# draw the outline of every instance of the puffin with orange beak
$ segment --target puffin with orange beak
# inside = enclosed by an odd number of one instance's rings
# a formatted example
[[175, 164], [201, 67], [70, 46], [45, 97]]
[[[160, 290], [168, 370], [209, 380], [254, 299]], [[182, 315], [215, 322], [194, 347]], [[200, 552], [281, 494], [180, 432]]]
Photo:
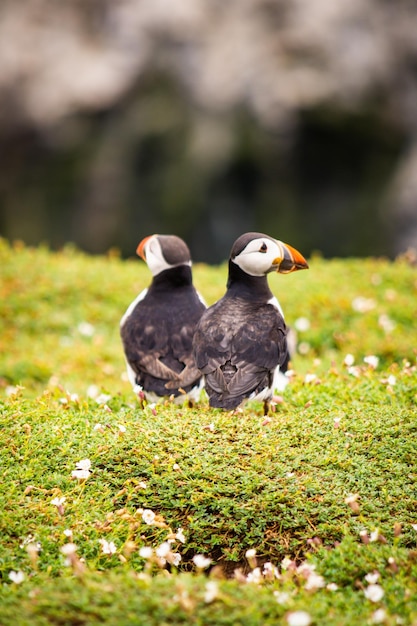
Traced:
[[307, 262], [299, 252], [290, 246], [267, 235], [256, 232], [242, 234], [235, 242], [231, 250], [226, 294], [204, 312], [197, 326], [193, 341], [193, 350], [197, 366], [204, 375], [210, 406], [230, 410], [236, 409], [241, 403], [249, 399], [263, 400], [264, 404], [264, 413], [267, 414], [280, 369], [288, 363], [287, 331], [281, 307], [269, 288], [267, 274], [274, 271], [285, 274], [308, 268]]
[[153, 276], [150, 286], [142, 291], [128, 308], [120, 323], [120, 332], [125, 355], [128, 377], [138, 397], [154, 403], [170, 397], [177, 403], [183, 403], [187, 398], [190, 403], [198, 401], [203, 384], [203, 378], [196, 366], [192, 352], [192, 340], [197, 323], [207, 307], [192, 284], [191, 258], [189, 248], [182, 239], [173, 235], [153, 235], [142, 239], [137, 248], [137, 253], [147, 264]]

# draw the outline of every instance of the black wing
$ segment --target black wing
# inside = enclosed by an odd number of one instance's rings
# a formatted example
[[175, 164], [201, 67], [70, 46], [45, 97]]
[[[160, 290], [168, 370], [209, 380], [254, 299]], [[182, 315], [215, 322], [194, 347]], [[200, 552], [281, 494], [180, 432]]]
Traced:
[[136, 305], [130, 316], [125, 320], [121, 328], [121, 336], [127, 361], [136, 375], [136, 383], [142, 386], [145, 391], [152, 391], [161, 396], [173, 394], [178, 396], [180, 388], [187, 391], [199, 380], [201, 374], [196, 367], [192, 353], [192, 341], [196, 325], [205, 308], [195, 293], [195, 298], [179, 303], [174, 298], [162, 306], [155, 306], [154, 302], [146, 297]]
[[261, 306], [225, 298], [205, 312], [199, 324], [194, 338], [194, 348], [196, 363], [205, 376], [207, 389], [212, 405], [227, 408], [233, 408], [252, 393], [257, 393], [271, 384], [273, 372], [278, 365], [282, 365], [287, 358], [286, 329], [282, 316], [274, 306], [267, 304]]

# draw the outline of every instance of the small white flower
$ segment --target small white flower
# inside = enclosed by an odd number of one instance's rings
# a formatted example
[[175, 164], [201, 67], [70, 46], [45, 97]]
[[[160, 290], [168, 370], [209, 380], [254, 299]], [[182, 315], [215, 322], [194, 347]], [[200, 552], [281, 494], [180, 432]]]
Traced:
[[95, 431], [104, 432], [104, 426], [100, 423], [98, 423], [94, 425], [93, 430]]
[[301, 317], [297, 319], [296, 319], [294, 323], [294, 327], [299, 331], [302, 332], [306, 331], [310, 329], [310, 320], [305, 317]]
[[379, 317], [378, 322], [379, 326], [388, 334], [392, 332], [396, 327], [396, 323], [387, 315], [382, 313]]
[[379, 363], [379, 359], [377, 356], [373, 355], [367, 355], [369, 356], [365, 356], [363, 360], [368, 365], [373, 369], [376, 369]]
[[87, 470], [79, 469], [77, 469], [72, 471], [72, 478], [80, 480], [86, 480], [90, 477], [91, 473]]
[[395, 376], [393, 375], [389, 375], [387, 380], [387, 384], [391, 386], [394, 386], [396, 384], [397, 380]]
[[349, 353], [345, 356], [343, 363], [348, 367], [349, 367], [353, 366], [355, 359], [354, 355], [353, 355]]
[[11, 397], [9, 396], [17, 395], [19, 392], [19, 387], [10, 385], [8, 386], [7, 386], [5, 390], [6, 396]]
[[380, 577], [380, 573], [376, 571], [375, 572], [369, 573], [365, 576], [365, 580], [370, 584], [376, 584]]
[[121, 433], [125, 433], [127, 429], [126, 428], [124, 425], [119, 425], [118, 428], [119, 428], [119, 432]]
[[203, 555], [199, 554], [197, 554], [193, 556], [193, 561], [197, 569], [206, 569], [211, 563], [211, 559], [208, 558]]
[[106, 403], [110, 400], [112, 396], [108, 394], [100, 393], [95, 399], [96, 403], [100, 405], [106, 405]]
[[311, 623], [311, 616], [307, 612], [303, 611], [294, 611], [287, 614], [287, 620], [288, 626], [309, 626]]
[[87, 471], [91, 469], [91, 461], [88, 459], [84, 459], [76, 463], [76, 468], [80, 470], [87, 470]]
[[73, 531], [70, 529], [65, 529], [63, 532], [64, 535], [68, 538], [72, 538], [73, 534]]
[[353, 310], [361, 313], [365, 313], [370, 311], [374, 309], [376, 305], [375, 301], [373, 299], [359, 296], [352, 301], [352, 306]]
[[278, 604], [283, 605], [288, 604], [289, 601], [291, 597], [289, 593], [287, 592], [278, 591], [274, 591], [273, 593], [276, 600]]
[[59, 507], [61, 506], [65, 503], [66, 499], [66, 497], [64, 496], [62, 497], [57, 497], [52, 500], [51, 499], [51, 504], [56, 505], [54, 506]]
[[217, 582], [213, 581], [208, 581], [206, 584], [204, 599], [205, 603], [210, 603], [214, 601], [218, 596], [218, 586]]
[[360, 370], [359, 367], [355, 366], [352, 366], [348, 367], [348, 373], [353, 376], [357, 378], [359, 378], [360, 374]]
[[78, 548], [75, 543], [68, 543], [66, 544], [64, 544], [61, 548], [61, 552], [66, 556], [74, 555]]
[[261, 571], [259, 567], [255, 567], [251, 572], [249, 572], [246, 579], [248, 583], [260, 584], [262, 581], [262, 575]]
[[174, 463], [172, 467], [172, 469], [176, 471], [180, 469], [180, 467], [178, 463]]
[[13, 583], [17, 584], [21, 584], [25, 578], [25, 576], [23, 572], [19, 570], [20, 571], [15, 571], [11, 570], [9, 574], [9, 578]]
[[145, 523], [149, 525], [152, 525], [154, 522], [156, 516], [154, 512], [153, 511], [149, 509], [145, 509], [142, 513], [142, 518]]
[[96, 399], [100, 392], [100, 390], [98, 386], [94, 384], [92, 384], [88, 386], [87, 391], [87, 396], [92, 399]]
[[384, 595], [384, 591], [382, 587], [380, 585], [376, 584], [371, 584], [365, 589], [364, 590], [364, 594], [367, 599], [374, 603], [378, 602], [382, 599]]
[[103, 539], [99, 539], [99, 543], [101, 544], [102, 548], [102, 552], [103, 554], [112, 555], [116, 553], [117, 552], [117, 548], [114, 542], [108, 542], [107, 540]]
[[380, 624], [385, 622], [387, 618], [387, 614], [385, 610], [386, 609], [380, 608], [373, 613], [371, 617], [372, 623], [376, 624]]
[[147, 485], [144, 481], [140, 481], [138, 484], [138, 488], [143, 489], [147, 489]]
[[281, 566], [283, 570], [287, 570], [293, 563], [293, 562], [287, 555], [281, 562]]
[[152, 548], [147, 546], [142, 546], [139, 551], [139, 555], [143, 558], [148, 560], [148, 559], [152, 558], [153, 553], [153, 549]]
[[301, 355], [305, 355], [309, 352], [311, 347], [309, 342], [304, 341], [302, 342], [300, 342], [297, 347], [298, 351]]
[[277, 567], [270, 562], [265, 562], [263, 566], [263, 576], [269, 579], [279, 578], [280, 577], [279, 572]]
[[310, 373], [308, 375], [307, 373], [304, 379], [304, 382], [307, 384], [311, 383], [316, 380], [317, 377], [316, 374]]
[[304, 588], [307, 590], [314, 591], [318, 589], [322, 588], [325, 586], [325, 582], [324, 578], [320, 575], [314, 572], [308, 576], [308, 577]]
[[89, 337], [93, 336], [95, 332], [95, 329], [93, 325], [87, 322], [83, 321], [83, 322], [79, 323], [77, 328], [79, 333], [84, 336]]
[[159, 545], [156, 549], [156, 555], [161, 558], [166, 558], [168, 554], [169, 554], [171, 550], [171, 546], [169, 542], [167, 541]]
[[379, 535], [379, 529], [376, 529], [370, 533], [370, 542], [374, 542], [378, 541]]
[[256, 555], [256, 549], [252, 548], [253, 549], [248, 549], [245, 554], [245, 555], [247, 559], [251, 559], [255, 557]]
[[412, 528], [417, 532], [417, 524], [411, 524]]
[[167, 559], [170, 563], [176, 567], [178, 567], [182, 559], [180, 553], [176, 552], [171, 552], [167, 557]]
[[175, 535], [175, 539], [181, 542], [181, 543], [185, 543], [186, 541], [186, 539], [182, 529], [180, 526], [177, 531]]
[[335, 583], [330, 583], [326, 585], [326, 589], [328, 589], [330, 591], [336, 591], [338, 589], [338, 585]]

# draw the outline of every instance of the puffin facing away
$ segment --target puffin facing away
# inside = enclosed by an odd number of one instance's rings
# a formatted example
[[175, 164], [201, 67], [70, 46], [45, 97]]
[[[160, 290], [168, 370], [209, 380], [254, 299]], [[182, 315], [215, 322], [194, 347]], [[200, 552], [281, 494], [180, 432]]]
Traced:
[[203, 384], [203, 378], [196, 366], [192, 352], [192, 340], [196, 326], [206, 306], [192, 284], [191, 259], [189, 249], [183, 240], [174, 235], [153, 235], [142, 239], [137, 248], [137, 254], [145, 260], [153, 276], [150, 286], [142, 291], [128, 308], [120, 323], [120, 332], [126, 360], [128, 377], [136, 393], [141, 397], [141, 391], [148, 401], [156, 402], [171, 396], [178, 403], [182, 403], [187, 397], [190, 402], [198, 401]]
[[246, 399], [264, 400], [264, 414], [268, 413], [270, 400], [275, 387], [274, 378], [278, 375], [280, 368], [288, 363], [287, 331], [281, 308], [269, 288], [266, 275], [273, 270], [284, 274], [309, 267], [306, 261], [297, 250], [262, 233], [250, 232], [239, 237], [233, 245], [229, 261], [229, 270], [226, 294], [203, 313], [194, 335], [193, 349], [197, 366], [205, 376], [205, 386], [211, 406], [229, 410], [235, 409]]

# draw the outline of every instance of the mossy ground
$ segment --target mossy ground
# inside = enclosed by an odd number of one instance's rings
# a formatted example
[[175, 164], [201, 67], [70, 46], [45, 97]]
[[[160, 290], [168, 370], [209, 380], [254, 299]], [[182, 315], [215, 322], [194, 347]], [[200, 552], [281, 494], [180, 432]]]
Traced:
[[[0, 496], [0, 624], [51, 624], [288, 624], [299, 610], [307, 612], [313, 624], [417, 624], [417, 491], [416, 486], [417, 378], [416, 365], [417, 271], [403, 259], [392, 263], [382, 259], [310, 260], [310, 270], [285, 277], [271, 275], [268, 282], [284, 308], [289, 325], [297, 329], [299, 352], [294, 356], [292, 381], [268, 418], [263, 417], [261, 404], [251, 403], [235, 414], [210, 409], [205, 398], [198, 407], [139, 406], [124, 376], [124, 362], [118, 332], [119, 319], [132, 299], [149, 281], [148, 269], [138, 260], [123, 261], [115, 255], [91, 258], [69, 248], [60, 253], [0, 243], [1, 290], [0, 371], [1, 466], [3, 486]], [[210, 304], [224, 292], [227, 267], [194, 267], [195, 284]], [[72, 479], [72, 473], [83, 458], [92, 463], [88, 480]], [[211, 559], [211, 568], [200, 574], [192, 557], [203, 554]], [[373, 583], [383, 591], [382, 598], [366, 598]], [[76, 553], [64, 556], [60, 548], [75, 543]], [[13, 582], [9, 573], [16, 571], [23, 581]], [[277, 567], [263, 575], [265, 562]], [[355, 357], [354, 365], [345, 362], [347, 353]], [[156, 515], [148, 525], [145, 510]], [[151, 558], [140, 548], [153, 548]], [[255, 548], [256, 557], [244, 556]]]

